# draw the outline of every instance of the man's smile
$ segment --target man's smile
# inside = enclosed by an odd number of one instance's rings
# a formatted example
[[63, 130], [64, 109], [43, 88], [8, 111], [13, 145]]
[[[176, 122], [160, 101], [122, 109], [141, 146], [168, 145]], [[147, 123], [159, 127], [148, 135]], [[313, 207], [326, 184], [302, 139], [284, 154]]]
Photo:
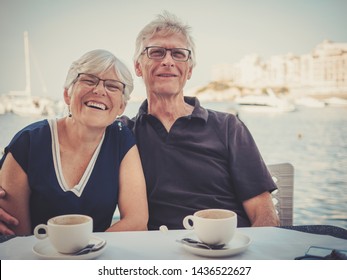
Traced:
[[161, 73], [156, 75], [159, 77], [165, 77], [163, 78], [168, 77], [177, 77], [177, 75], [172, 73]]

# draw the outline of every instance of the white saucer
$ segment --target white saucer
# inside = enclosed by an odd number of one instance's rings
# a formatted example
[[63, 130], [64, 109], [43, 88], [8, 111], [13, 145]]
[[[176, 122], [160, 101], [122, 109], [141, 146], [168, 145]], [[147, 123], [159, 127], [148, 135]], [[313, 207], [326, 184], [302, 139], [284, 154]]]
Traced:
[[[251, 242], [251, 241], [250, 237], [246, 235], [236, 231], [235, 235], [231, 241], [222, 249], [212, 250], [201, 248], [190, 246], [186, 244], [182, 244], [183, 248], [189, 252], [194, 254], [196, 255], [208, 257], [222, 257], [234, 255], [238, 254], [246, 250], [249, 246]], [[194, 239], [198, 238], [195, 236], [188, 236]]]
[[[46, 240], [40, 241], [34, 245], [32, 249], [33, 253], [39, 257], [40, 259], [61, 260], [82, 260], [93, 259], [97, 257], [103, 253], [106, 247], [105, 245], [102, 249], [101, 249], [97, 251], [81, 255], [77, 255], [63, 254], [56, 251], [52, 246], [49, 240], [45, 239]], [[97, 243], [103, 240], [99, 237], [93, 236], [90, 241], [89, 243]]]

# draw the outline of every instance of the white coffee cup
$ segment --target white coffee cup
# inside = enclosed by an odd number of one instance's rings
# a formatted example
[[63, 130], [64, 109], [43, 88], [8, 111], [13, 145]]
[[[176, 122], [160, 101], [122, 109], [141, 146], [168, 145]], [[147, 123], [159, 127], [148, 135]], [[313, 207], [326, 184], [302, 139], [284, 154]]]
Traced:
[[222, 209], [208, 209], [195, 212], [194, 215], [189, 215], [184, 218], [183, 224], [186, 229], [193, 229], [199, 240], [207, 244], [214, 245], [222, 244], [226, 244], [230, 242], [234, 235], [237, 227], [237, 214], [233, 211]]
[[[51, 243], [56, 250], [61, 253], [73, 253], [85, 247], [89, 242], [91, 238], [93, 230], [93, 221], [91, 217], [85, 215], [73, 214], [70, 214], [54, 217], [48, 220], [47, 224], [40, 224], [35, 227], [34, 232], [35, 237], [39, 239], [43, 239], [48, 238]], [[45, 233], [41, 233], [38, 231], [45, 231]]]

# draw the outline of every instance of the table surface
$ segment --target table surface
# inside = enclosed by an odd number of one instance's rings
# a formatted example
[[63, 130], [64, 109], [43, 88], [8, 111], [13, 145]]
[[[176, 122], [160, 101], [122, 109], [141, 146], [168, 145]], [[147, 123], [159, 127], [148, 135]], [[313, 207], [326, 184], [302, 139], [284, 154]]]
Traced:
[[[335, 249], [347, 250], [347, 239], [339, 238], [323, 234], [315, 234], [286, 228], [270, 227], [238, 228], [237, 232], [243, 235], [247, 235], [251, 239], [251, 243], [245, 251], [238, 254], [220, 258], [222, 259], [253, 260], [292, 260], [296, 257], [304, 255], [307, 250], [310, 246], [317, 246]], [[188, 260], [199, 259], [208, 259], [211, 257], [204, 257], [193, 254], [187, 251], [184, 246], [176, 241], [187, 236], [194, 236], [193, 232], [188, 230], [170, 230], [165, 232], [157, 231], [123, 232], [102, 232], [94, 233], [94, 235], [107, 241], [107, 245], [104, 251], [97, 259], [114, 260], [112, 259], [131, 260], [177, 260], [184, 259]], [[39, 259], [32, 251], [33, 246], [39, 242], [34, 236], [29, 236], [25, 237], [16, 237], [8, 240], [0, 244], [0, 260], [14, 259], [18, 260], [33, 259]], [[336, 228], [342, 230], [342, 234], [346, 234], [346, 229]]]

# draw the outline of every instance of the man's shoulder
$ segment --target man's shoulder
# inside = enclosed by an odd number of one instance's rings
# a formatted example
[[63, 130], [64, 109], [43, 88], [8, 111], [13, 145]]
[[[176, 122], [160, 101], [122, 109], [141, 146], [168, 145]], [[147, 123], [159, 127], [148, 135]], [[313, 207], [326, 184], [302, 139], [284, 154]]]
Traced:
[[236, 123], [239, 121], [238, 114], [233, 112], [224, 112], [211, 109], [207, 108], [208, 115], [210, 120], [218, 122], [229, 122]]
[[236, 111], [229, 109], [231, 110], [225, 111], [221, 111], [213, 109], [207, 106], [202, 106], [199, 101], [198, 98], [194, 97], [185, 96], [185, 102], [193, 106], [194, 106], [193, 116], [202, 118], [210, 121], [220, 123], [218, 122], [223, 122], [230, 121], [234, 122], [238, 120], [238, 115]]
[[118, 118], [117, 117], [117, 121], [119, 121], [123, 123], [125, 125], [130, 129], [132, 130], [134, 127], [136, 119], [136, 117], [130, 118], [127, 116], [124, 115], [122, 116]]

